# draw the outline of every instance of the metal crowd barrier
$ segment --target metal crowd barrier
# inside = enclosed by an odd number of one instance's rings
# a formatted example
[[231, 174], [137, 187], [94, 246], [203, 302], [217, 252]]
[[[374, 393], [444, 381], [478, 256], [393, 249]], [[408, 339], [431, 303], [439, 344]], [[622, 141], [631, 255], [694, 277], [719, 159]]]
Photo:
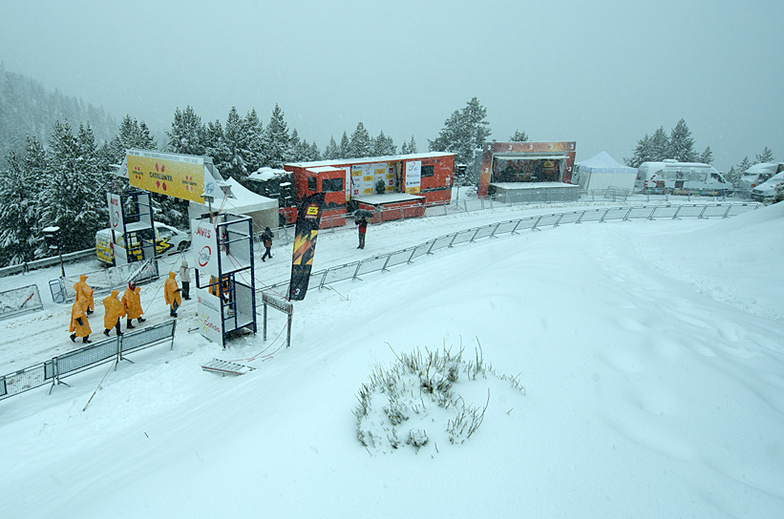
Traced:
[[34, 284], [23, 287], [11, 289], [6, 291], [0, 292], [0, 320], [17, 316], [25, 313], [37, 311], [42, 309], [43, 305], [37, 285]]
[[121, 360], [131, 361], [124, 356], [130, 353], [168, 341], [172, 349], [176, 327], [176, 320], [171, 320], [159, 324], [148, 326], [132, 332], [126, 332], [121, 336], [114, 336], [59, 355], [42, 363], [31, 366], [10, 374], [0, 377], [0, 400], [4, 399], [51, 382], [50, 394], [56, 384], [68, 385], [62, 379], [106, 362], [115, 361], [115, 369]]
[[[531, 216], [504, 221], [464, 230], [434, 238], [416, 246], [332, 267], [311, 273], [309, 288], [322, 288], [338, 281], [358, 279], [363, 275], [375, 272], [384, 272], [397, 265], [409, 264], [419, 257], [432, 254], [437, 250], [505, 234], [516, 234], [525, 230], [541, 230], [567, 224], [599, 223], [612, 221], [727, 218], [755, 210], [762, 205], [754, 202], [749, 203], [729, 203], [627, 206], [607, 207]], [[268, 286], [282, 293], [288, 293], [289, 279]]]

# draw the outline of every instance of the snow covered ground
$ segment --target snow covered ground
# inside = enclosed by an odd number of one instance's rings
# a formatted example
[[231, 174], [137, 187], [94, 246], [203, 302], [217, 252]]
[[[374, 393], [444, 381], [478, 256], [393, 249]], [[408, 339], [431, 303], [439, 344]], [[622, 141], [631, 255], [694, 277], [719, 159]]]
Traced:
[[[334, 290], [314, 290], [295, 306], [292, 348], [282, 347], [283, 317], [272, 314], [272, 331], [266, 345], [259, 334], [232, 341], [225, 351], [188, 329], [196, 326], [194, 301], [185, 302], [173, 351], [164, 345], [137, 353], [112, 372], [108, 364], [66, 379], [71, 387], [40, 388], [0, 402], [0, 515], [7, 517], [411, 517], [734, 517], [781, 518], [784, 514], [784, 275], [781, 269], [784, 203], [725, 220], [644, 221], [575, 225], [466, 244], [359, 281], [334, 284]], [[481, 428], [461, 446], [442, 441], [373, 456], [357, 441], [354, 414], [358, 391], [376, 365], [392, 363], [394, 352], [463, 347], [469, 359], [480, 341], [484, 359], [500, 374], [517, 376], [524, 393], [494, 377], [476, 381], [459, 380], [455, 387], [475, 405], [489, 404]], [[454, 231], [545, 210], [514, 208], [370, 226], [366, 250], [357, 251], [355, 231], [321, 233], [318, 240], [315, 269], [399, 249]], [[0, 373], [8, 373], [74, 348], [66, 333], [69, 308], [51, 303], [46, 286], [60, 268], [0, 280], [0, 289], [38, 282], [45, 305], [44, 311], [0, 322]], [[270, 283], [287, 278], [290, 248], [277, 244], [273, 260], [259, 265], [259, 278]], [[142, 301], [149, 323], [166, 319], [161, 283], [143, 287]], [[213, 358], [237, 361], [257, 369], [240, 377], [216, 377], [200, 367]], [[66, 266], [70, 275], [95, 268], [87, 264]], [[92, 329], [100, 331], [103, 309], [99, 306]]]

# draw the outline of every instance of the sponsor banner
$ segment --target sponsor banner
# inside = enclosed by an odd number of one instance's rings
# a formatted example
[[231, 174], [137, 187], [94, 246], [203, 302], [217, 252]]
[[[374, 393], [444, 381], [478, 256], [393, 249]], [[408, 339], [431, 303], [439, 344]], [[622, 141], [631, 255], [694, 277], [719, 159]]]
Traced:
[[219, 298], [211, 294], [205, 289], [197, 290], [198, 306], [198, 317], [200, 324], [200, 333], [209, 340], [223, 346], [223, 331], [221, 313], [220, 309], [221, 305]]
[[353, 194], [353, 179], [351, 169], [350, 167], [346, 167], [342, 169], [346, 170], [345, 171], [345, 187], [346, 191], [345, 194], [346, 198], [346, 202], [350, 201]]
[[204, 173], [205, 167], [203, 157], [132, 150], [126, 156], [129, 182], [131, 186], [149, 191], [203, 204], [204, 182]]
[[390, 165], [387, 169], [386, 178], [385, 189], [386, 193], [392, 193], [396, 192], [396, 187], [395, 182], [396, 174], [394, 166]]
[[110, 229], [117, 232], [123, 232], [123, 213], [121, 205], [121, 197], [117, 194], [107, 193], [107, 197], [110, 221]]
[[411, 194], [420, 194], [421, 174], [421, 161], [410, 161], [406, 163], [406, 174], [405, 181], [406, 193]]
[[318, 232], [324, 200], [324, 193], [317, 193], [304, 199], [298, 212], [292, 260], [292, 266], [289, 296], [289, 300], [303, 300], [306, 294], [313, 262]]
[[212, 223], [207, 219], [191, 220], [192, 252], [195, 262], [193, 266], [200, 271], [217, 278], [219, 276], [218, 253], [218, 243], [216, 230]]

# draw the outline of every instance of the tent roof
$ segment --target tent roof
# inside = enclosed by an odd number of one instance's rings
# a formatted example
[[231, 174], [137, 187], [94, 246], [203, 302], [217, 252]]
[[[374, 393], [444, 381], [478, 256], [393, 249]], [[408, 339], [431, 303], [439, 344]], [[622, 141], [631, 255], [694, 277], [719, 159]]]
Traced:
[[591, 172], [607, 172], [636, 174], [636, 168], [625, 166], [617, 162], [607, 152], [603, 151], [593, 157], [585, 161], [579, 162], [579, 167], [580, 171]]
[[[253, 193], [244, 187], [231, 177], [225, 181], [230, 187], [233, 198], [220, 199], [216, 198], [212, 205], [215, 210], [222, 206], [221, 211], [232, 212], [242, 214], [271, 208], [277, 210], [278, 206], [278, 200], [266, 197]], [[201, 204], [191, 201], [191, 204], [196, 204], [207, 208], [207, 204]]]

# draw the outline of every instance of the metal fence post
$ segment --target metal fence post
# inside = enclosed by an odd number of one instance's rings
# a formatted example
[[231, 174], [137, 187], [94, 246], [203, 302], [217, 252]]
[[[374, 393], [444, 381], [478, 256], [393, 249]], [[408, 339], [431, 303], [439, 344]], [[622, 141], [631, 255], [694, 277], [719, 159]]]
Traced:
[[498, 229], [500, 226], [500, 221], [499, 223], [495, 225], [495, 227], [491, 233], [490, 233], [489, 237], [495, 237], [495, 234]]
[[604, 222], [606, 217], [609, 212], [609, 209], [606, 209], [604, 213], [601, 218], [600, 217], [599, 223], [603, 223]]
[[653, 206], [652, 210], [647, 219], [650, 220], [654, 220], [654, 214], [656, 210], [657, 206]]
[[698, 215], [698, 219], [702, 219], [704, 214], [705, 214], [706, 210], [708, 206], [706, 205], [705, 205], [702, 210], [699, 216]]
[[386, 268], [392, 256], [392, 254], [388, 254], [383, 266], [382, 267], [381, 271], [383, 272], [388, 271], [387, 268]]
[[359, 278], [358, 277], [358, 273], [363, 262], [361, 259], [357, 265], [355, 272], [351, 280]]
[[678, 208], [674, 214], [672, 218], [673, 219], [677, 219], [677, 217], [680, 211], [683, 206], [684, 205], [679, 205]]
[[542, 218], [540, 215], [532, 227], [531, 231], [532, 230], [540, 230], [542, 229], [538, 229], [537, 226], [539, 222]]
[[565, 213], [562, 213], [553, 225], [554, 228], [559, 226], [559, 224]]
[[585, 215], [587, 211], [584, 210], [580, 215], [576, 221], [575, 220], [575, 224], [580, 224], [582, 219]]
[[629, 217], [632, 211], [632, 208], [629, 208], [626, 213], [622, 219], [622, 221], [628, 221], [628, 217]]
[[730, 211], [732, 207], [732, 204], [729, 204], [727, 208], [727, 209], [722, 217], [723, 218], [727, 218], [729, 215]]

